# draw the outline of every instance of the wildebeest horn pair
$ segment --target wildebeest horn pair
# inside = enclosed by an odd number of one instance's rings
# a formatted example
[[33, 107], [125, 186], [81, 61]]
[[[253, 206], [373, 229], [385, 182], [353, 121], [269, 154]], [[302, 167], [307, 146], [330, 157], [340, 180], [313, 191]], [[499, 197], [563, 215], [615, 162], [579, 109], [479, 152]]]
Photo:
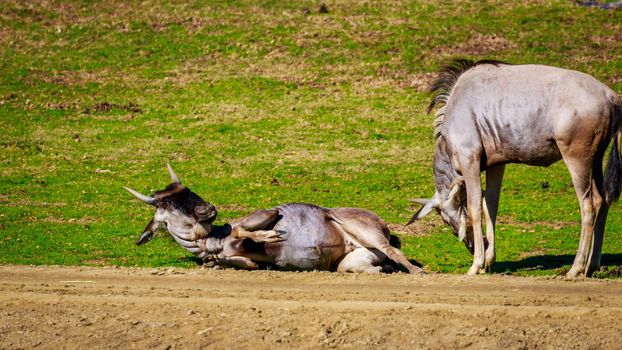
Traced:
[[[153, 197], [142, 194], [130, 188], [124, 186], [123, 188], [140, 200], [147, 204], [151, 205], [155, 205], [157, 201], [157, 199]], [[172, 183], [174, 183], [181, 184], [181, 182], [169, 163], [167, 163], [167, 167]]]

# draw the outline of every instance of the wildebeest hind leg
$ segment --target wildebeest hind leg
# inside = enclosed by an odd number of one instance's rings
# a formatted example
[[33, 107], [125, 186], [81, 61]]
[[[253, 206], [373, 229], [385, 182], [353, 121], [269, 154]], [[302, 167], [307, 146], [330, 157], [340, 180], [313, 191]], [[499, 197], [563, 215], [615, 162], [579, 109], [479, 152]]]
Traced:
[[374, 248], [385, 254], [391, 260], [401, 265], [413, 274], [422, 273], [422, 269], [416, 266], [412, 265], [400, 250], [390, 245], [388, 238], [388, 229], [382, 220], [369, 212], [361, 210], [348, 208], [333, 209], [331, 215], [335, 227], [353, 242], [367, 248]]
[[567, 278], [575, 278], [579, 276], [588, 274], [588, 250], [592, 245], [594, 230], [596, 219], [603, 203], [603, 199], [594, 180], [591, 167], [587, 161], [583, 158], [572, 158], [568, 159], [564, 158], [567, 166], [570, 172], [581, 209], [581, 234], [579, 246], [571, 269], [567, 274]]
[[378, 255], [366, 248], [357, 248], [345, 256], [338, 265], [337, 270], [339, 272], [366, 273], [378, 273], [382, 271], [382, 267], [378, 266], [386, 257], [383, 253], [377, 252], [383, 256], [379, 257]]

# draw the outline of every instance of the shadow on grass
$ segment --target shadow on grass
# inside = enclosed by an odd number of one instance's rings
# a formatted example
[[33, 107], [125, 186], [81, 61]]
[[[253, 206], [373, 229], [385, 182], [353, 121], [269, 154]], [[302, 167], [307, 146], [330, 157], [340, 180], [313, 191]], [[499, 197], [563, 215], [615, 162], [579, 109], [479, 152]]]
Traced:
[[[516, 273], [516, 272], [556, 270], [556, 273], [562, 275], [568, 271], [574, 260], [575, 255], [544, 255], [542, 256], [535, 256], [516, 261], [502, 261], [494, 264], [492, 270], [495, 273]], [[601, 258], [601, 271], [596, 272], [593, 277], [609, 277], [608, 272], [601, 276], [603, 271], [615, 271], [619, 270], [622, 263], [622, 254], [603, 254]]]
[[203, 265], [203, 260], [195, 256], [186, 256], [180, 259], [180, 260], [184, 262], [190, 262], [194, 263], [198, 265]]

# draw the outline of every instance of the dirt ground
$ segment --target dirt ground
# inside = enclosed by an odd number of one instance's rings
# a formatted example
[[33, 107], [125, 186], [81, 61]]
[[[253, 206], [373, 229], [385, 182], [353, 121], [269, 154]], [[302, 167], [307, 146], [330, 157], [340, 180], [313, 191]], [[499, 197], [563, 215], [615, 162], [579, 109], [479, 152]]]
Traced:
[[521, 348], [612, 349], [622, 347], [622, 281], [586, 280], [570, 281], [552, 278], [524, 278], [504, 276], [483, 276], [473, 277], [446, 275], [411, 276], [406, 274], [380, 275], [343, 274], [319, 272], [299, 273], [268, 271], [246, 271], [194, 269], [149, 269], [61, 267], [0, 266], [0, 349], [39, 348], [151, 348], [155, 349], [232, 348], [264, 349], [281, 348], [377, 348], [398, 349], [431, 348], [435, 349], [466, 348], [517, 349]]

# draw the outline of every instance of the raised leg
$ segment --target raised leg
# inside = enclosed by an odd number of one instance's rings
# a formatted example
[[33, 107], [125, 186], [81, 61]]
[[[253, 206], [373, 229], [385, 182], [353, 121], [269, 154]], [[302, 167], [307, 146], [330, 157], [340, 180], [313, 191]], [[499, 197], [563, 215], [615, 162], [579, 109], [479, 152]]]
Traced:
[[484, 264], [485, 270], [489, 272], [496, 259], [495, 246], [495, 227], [502, 181], [504, 173], [504, 165], [490, 167], [486, 171], [486, 191], [483, 204], [484, 208], [484, 215], [486, 222], [486, 236], [488, 244], [485, 251], [485, 259]]
[[240, 227], [235, 227], [232, 231], [236, 238], [249, 238], [258, 243], [270, 243], [279, 242], [287, 239], [282, 236], [287, 232], [275, 230], [266, 230], [248, 231]]
[[386, 257], [383, 253], [377, 252], [377, 254], [366, 248], [356, 248], [345, 256], [338, 265], [337, 270], [339, 272], [366, 273], [378, 273], [382, 271], [382, 267], [379, 266]]
[[[603, 201], [593, 177], [592, 172], [591, 164], [586, 164], [585, 159], [565, 159], [567, 165], [570, 172], [581, 209], [581, 235], [578, 249], [571, 269], [567, 274], [567, 278], [575, 278], [582, 275], [587, 275], [589, 259], [588, 255], [590, 248], [594, 247], [593, 237], [596, 218], [601, 215], [599, 214]], [[602, 239], [598, 245], [602, 244]]]
[[272, 224], [278, 217], [279, 213], [277, 209], [270, 209], [266, 210], [258, 210], [245, 217], [240, 224], [245, 230], [251, 231], [260, 230], [265, 228]]
[[262, 230], [273, 224], [278, 218], [278, 210], [274, 209], [268, 210], [260, 210], [256, 211], [245, 218], [238, 224], [234, 225], [231, 235], [235, 238], [249, 238], [256, 242], [261, 243], [279, 242], [286, 239], [281, 236], [286, 232], [271, 230]]
[[422, 269], [416, 266], [412, 265], [400, 250], [391, 246], [388, 239], [389, 231], [384, 222], [374, 214], [366, 210], [351, 208], [336, 208], [331, 210], [330, 217], [336, 228], [352, 243], [359, 246], [369, 248], [374, 248], [385, 254], [391, 260], [401, 265], [413, 274], [422, 273]]

